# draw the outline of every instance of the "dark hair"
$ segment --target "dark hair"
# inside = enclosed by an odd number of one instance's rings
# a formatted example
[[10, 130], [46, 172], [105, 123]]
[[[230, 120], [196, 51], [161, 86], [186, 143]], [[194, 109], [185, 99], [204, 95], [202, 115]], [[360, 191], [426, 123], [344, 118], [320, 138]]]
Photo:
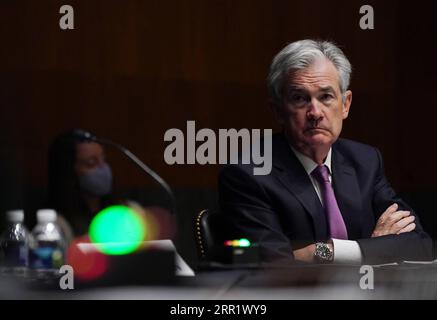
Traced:
[[[78, 145], [84, 143], [91, 142], [86, 138], [92, 133], [78, 129], [73, 129], [58, 135], [54, 140], [49, 147], [48, 156], [48, 192], [47, 207], [53, 208], [64, 216], [70, 224], [76, 234], [82, 234], [86, 232], [92, 217], [96, 214], [86, 203], [80, 190], [78, 177], [75, 171], [75, 167]], [[114, 204], [119, 200], [113, 194], [109, 194], [100, 198], [100, 204], [101, 208]]]
[[68, 215], [68, 213], [85, 211], [87, 208], [80, 194], [78, 179], [74, 168], [76, 160], [77, 145], [88, 141], [79, 133], [83, 130], [77, 129], [73, 129], [58, 135], [54, 140], [49, 147], [48, 156], [48, 205], [56, 210]]

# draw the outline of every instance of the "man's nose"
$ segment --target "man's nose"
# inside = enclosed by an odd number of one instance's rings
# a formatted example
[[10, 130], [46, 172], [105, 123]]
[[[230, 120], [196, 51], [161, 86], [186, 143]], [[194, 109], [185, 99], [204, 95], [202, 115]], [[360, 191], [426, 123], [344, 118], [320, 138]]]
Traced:
[[312, 98], [310, 102], [308, 107], [309, 107], [307, 114], [308, 118], [317, 120], [323, 117], [323, 115], [320, 104], [319, 103], [317, 100], [317, 99]]

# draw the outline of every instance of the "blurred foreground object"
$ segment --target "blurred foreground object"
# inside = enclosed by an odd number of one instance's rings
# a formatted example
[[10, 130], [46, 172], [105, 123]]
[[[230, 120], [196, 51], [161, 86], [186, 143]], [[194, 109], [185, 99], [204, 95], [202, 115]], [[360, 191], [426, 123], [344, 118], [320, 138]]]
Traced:
[[30, 234], [24, 224], [24, 212], [21, 210], [14, 210], [6, 212], [7, 223], [8, 223], [7, 227], [0, 237], [0, 266], [2, 266], [3, 272], [10, 273], [17, 275], [24, 274], [29, 264], [29, 252]]
[[61, 230], [57, 223], [57, 212], [51, 209], [40, 209], [37, 213], [37, 224], [32, 232], [33, 237], [33, 241], [30, 252], [30, 265], [32, 269], [44, 271], [45, 270], [49, 270], [58, 269], [64, 264], [65, 240]]

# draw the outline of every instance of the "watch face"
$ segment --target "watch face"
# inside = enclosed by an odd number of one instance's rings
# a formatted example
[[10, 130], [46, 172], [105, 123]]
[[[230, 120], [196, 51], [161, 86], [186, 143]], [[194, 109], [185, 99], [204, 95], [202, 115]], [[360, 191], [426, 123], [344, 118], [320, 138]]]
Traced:
[[316, 243], [316, 246], [315, 255], [319, 260], [326, 261], [331, 261], [332, 259], [332, 252], [327, 244], [323, 243]]

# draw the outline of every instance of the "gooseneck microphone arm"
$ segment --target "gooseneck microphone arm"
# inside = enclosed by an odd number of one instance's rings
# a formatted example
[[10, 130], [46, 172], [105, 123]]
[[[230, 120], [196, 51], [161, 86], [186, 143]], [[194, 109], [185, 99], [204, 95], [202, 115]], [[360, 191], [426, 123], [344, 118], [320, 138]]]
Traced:
[[103, 145], [107, 145], [116, 148], [132, 161], [151, 177], [165, 190], [169, 197], [171, 202], [171, 212], [176, 215], [176, 200], [173, 192], [168, 184], [154, 171], [145, 164], [136, 156], [130, 151], [121, 145], [106, 139], [97, 138], [97, 137], [88, 132], [80, 130], [76, 130], [77, 135], [81, 137], [85, 140], [92, 141]]

